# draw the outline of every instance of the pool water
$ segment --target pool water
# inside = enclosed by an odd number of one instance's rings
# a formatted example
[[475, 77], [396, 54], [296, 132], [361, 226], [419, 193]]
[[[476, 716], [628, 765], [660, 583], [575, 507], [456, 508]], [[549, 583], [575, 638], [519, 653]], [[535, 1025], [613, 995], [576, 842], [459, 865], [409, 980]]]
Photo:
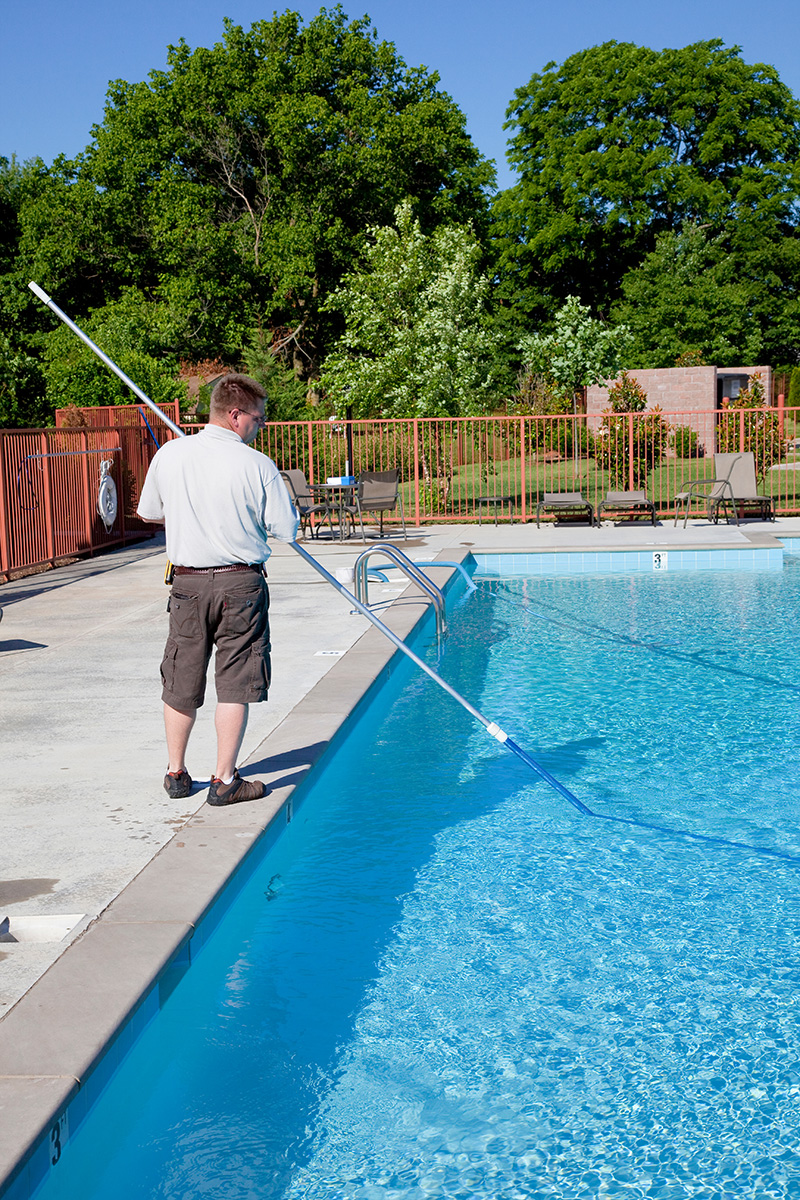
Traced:
[[800, 1023], [798, 1019], [798, 926], [800, 689], [795, 648], [800, 570], [790, 559], [785, 571], [482, 580], [477, 593], [454, 609], [440, 672], [600, 815], [588, 818], [572, 808], [410, 665], [403, 667], [321, 774], [285, 836], [249, 882], [77, 1134], [37, 1196], [64, 1200], [141, 1197], [316, 1200], [517, 1200], [532, 1197], [781, 1197], [800, 1194]]

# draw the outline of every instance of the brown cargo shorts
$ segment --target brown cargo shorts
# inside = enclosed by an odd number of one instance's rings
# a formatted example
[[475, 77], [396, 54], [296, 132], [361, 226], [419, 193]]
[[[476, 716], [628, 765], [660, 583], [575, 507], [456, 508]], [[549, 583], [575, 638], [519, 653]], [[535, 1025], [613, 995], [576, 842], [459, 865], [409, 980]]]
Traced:
[[253, 703], [266, 700], [270, 679], [269, 593], [265, 579], [259, 570], [176, 576], [168, 606], [170, 618], [169, 633], [161, 666], [162, 699], [173, 708], [184, 710], [198, 708], [204, 703], [207, 672], [212, 652], [215, 648], [215, 683], [218, 702]]

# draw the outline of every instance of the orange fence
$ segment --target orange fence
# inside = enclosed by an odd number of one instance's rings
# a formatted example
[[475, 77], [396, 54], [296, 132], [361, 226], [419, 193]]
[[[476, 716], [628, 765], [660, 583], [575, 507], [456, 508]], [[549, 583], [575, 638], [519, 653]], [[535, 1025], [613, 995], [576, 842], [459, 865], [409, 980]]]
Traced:
[[662, 517], [674, 513], [674, 498], [686, 479], [714, 478], [714, 451], [753, 451], [761, 490], [775, 497], [777, 513], [800, 512], [800, 457], [795, 450], [795, 430], [800, 412], [782, 406], [768, 409], [598, 415], [532, 416], [270, 424], [264, 429], [260, 446], [282, 469], [299, 468], [315, 483], [350, 472], [398, 469], [406, 512], [416, 523], [476, 520], [484, 512], [487, 497], [511, 498], [497, 512], [523, 520], [535, 518], [537, 502], [545, 492], [580, 491], [594, 506], [611, 490], [645, 490]]
[[[318, 421], [268, 424], [261, 435], [260, 447], [281, 469], [298, 468], [315, 484], [343, 474], [396, 469], [399, 473], [406, 515], [414, 523], [472, 521], [486, 514], [486, 497], [506, 498], [498, 508], [498, 519], [528, 520], [536, 517], [536, 504], [545, 492], [580, 491], [594, 506], [611, 490], [644, 489], [663, 519], [674, 513], [674, 498], [686, 479], [712, 478], [715, 451], [749, 451], [755, 455], [760, 490], [774, 497], [778, 514], [800, 513], [800, 411], [780, 405], [769, 409], [620, 414], [360, 421]], [[158, 416], [130, 405], [126, 408], [78, 410], [86, 425], [34, 431], [0, 430], [0, 578], [9, 578], [12, 572], [99, 550], [154, 531], [134, 515], [141, 487], [156, 445], [172, 435]], [[110, 533], [105, 530], [96, 509], [100, 462], [109, 458], [120, 501], [117, 520]], [[165, 405], [165, 410], [173, 419], [178, 410]], [[183, 425], [186, 432], [197, 432], [198, 425]]]
[[[0, 579], [10, 579], [15, 572], [48, 565], [154, 534], [155, 528], [134, 515], [145, 473], [155, 447], [146, 428], [132, 425], [90, 429], [0, 430]], [[110, 475], [117, 489], [117, 514], [111, 529], [107, 531], [97, 508], [102, 461], [111, 461]]]

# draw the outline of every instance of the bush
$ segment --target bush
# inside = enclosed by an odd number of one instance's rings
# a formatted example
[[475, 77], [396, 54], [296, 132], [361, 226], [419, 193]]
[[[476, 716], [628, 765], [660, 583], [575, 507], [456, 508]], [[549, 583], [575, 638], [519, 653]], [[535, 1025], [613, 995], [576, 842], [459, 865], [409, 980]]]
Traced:
[[698, 444], [698, 433], [689, 426], [676, 426], [672, 434], [671, 443], [677, 457], [682, 458], [690, 458], [702, 456], [702, 448]]
[[609, 472], [614, 488], [639, 490], [645, 487], [649, 472], [660, 464], [664, 457], [669, 443], [671, 428], [658, 406], [645, 413], [647, 396], [640, 384], [624, 371], [609, 390], [610, 410], [604, 411], [597, 442], [597, 464]]

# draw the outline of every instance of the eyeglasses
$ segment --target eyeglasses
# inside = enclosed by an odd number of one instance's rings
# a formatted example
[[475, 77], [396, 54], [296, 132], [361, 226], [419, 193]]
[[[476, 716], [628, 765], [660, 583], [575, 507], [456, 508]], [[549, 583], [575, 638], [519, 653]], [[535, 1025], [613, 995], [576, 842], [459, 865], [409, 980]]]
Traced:
[[257, 421], [260, 425], [264, 426], [267, 422], [266, 416], [251, 410], [245, 410], [235, 409], [231, 411], [231, 415], [236, 414], [240, 416], [245, 415], [250, 417]]

